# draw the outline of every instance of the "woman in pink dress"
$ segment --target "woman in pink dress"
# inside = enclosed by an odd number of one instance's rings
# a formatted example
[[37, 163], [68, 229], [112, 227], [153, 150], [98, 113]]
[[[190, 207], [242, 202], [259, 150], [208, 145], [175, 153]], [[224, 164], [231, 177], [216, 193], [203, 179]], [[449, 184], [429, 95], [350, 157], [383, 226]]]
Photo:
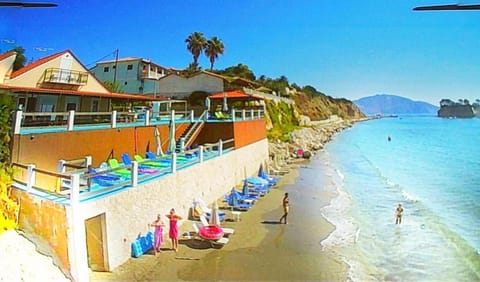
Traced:
[[178, 228], [177, 221], [182, 219], [182, 217], [176, 214], [174, 208], [170, 209], [170, 214], [166, 215], [169, 220], [169, 237], [171, 238], [172, 242], [172, 248], [176, 253], [178, 250], [178, 238], [179, 232]]
[[163, 228], [164, 224], [161, 218], [161, 216], [159, 213], [156, 220], [150, 224], [150, 226], [155, 228], [154, 235], [154, 254], [156, 257], [157, 252], [160, 252], [160, 247], [163, 241]]

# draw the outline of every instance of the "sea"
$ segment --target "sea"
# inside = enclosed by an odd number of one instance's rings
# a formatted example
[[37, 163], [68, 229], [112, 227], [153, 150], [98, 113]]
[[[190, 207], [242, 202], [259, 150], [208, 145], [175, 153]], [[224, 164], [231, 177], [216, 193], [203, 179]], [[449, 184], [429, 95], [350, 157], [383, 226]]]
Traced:
[[[328, 206], [322, 208], [321, 213], [336, 228], [329, 236], [320, 242], [324, 250], [328, 250], [349, 266], [349, 280], [354, 281], [480, 281], [480, 119], [445, 119], [434, 116], [401, 116], [394, 118], [384, 118], [355, 123], [353, 127], [338, 133], [312, 161], [312, 166], [326, 170], [330, 178], [329, 185], [333, 185], [337, 195]], [[401, 224], [395, 224], [395, 210], [398, 204], [403, 204], [404, 211]]]

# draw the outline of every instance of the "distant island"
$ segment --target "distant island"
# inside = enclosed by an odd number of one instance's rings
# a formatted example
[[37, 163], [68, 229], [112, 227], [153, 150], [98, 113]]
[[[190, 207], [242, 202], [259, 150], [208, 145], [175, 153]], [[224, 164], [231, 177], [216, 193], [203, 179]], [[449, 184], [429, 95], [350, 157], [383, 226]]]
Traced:
[[433, 105], [422, 101], [414, 101], [404, 97], [386, 94], [377, 94], [377, 95], [365, 97], [353, 101], [364, 114], [368, 116], [391, 116], [402, 115], [421, 114], [436, 115], [439, 107]]
[[478, 98], [475, 103], [471, 104], [467, 99], [459, 99], [457, 103], [449, 99], [442, 99], [440, 102], [440, 108], [437, 114], [438, 117], [447, 118], [467, 118], [480, 117], [480, 101]]

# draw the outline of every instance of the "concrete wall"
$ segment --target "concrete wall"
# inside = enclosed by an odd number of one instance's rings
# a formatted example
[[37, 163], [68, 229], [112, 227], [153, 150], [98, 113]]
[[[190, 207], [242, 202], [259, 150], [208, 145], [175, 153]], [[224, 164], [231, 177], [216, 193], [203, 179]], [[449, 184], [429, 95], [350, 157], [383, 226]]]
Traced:
[[47, 241], [52, 250], [54, 250], [56, 256], [54, 259], [64, 271], [68, 272], [70, 265], [68, 255], [67, 234], [68, 230], [66, 218], [66, 210], [65, 206], [46, 199], [43, 199], [30, 195], [22, 190], [12, 189], [12, 198], [16, 200], [20, 204], [19, 217], [19, 225], [24, 229], [30, 230], [40, 237]]
[[185, 78], [175, 74], [171, 74], [164, 77], [159, 80], [159, 87], [158, 94], [162, 96], [171, 97], [175, 96], [175, 97], [179, 98], [190, 95], [193, 91], [203, 91], [208, 93], [212, 93], [219, 92], [223, 91], [223, 80], [220, 78], [202, 73], [189, 78]]
[[[140, 233], [145, 234], [148, 230], [147, 224], [153, 221], [158, 213], [165, 214], [173, 207], [184, 219], [188, 219], [188, 212], [194, 198], [200, 197], [208, 204], [229, 192], [233, 186], [238, 185], [247, 176], [256, 175], [260, 165], [265, 163], [268, 159], [268, 139], [264, 139], [211, 160], [193, 166], [157, 180], [132, 188], [120, 192], [106, 197], [80, 204], [77, 211], [73, 211], [72, 207], [68, 206], [69, 224], [74, 233], [69, 235], [70, 246], [75, 249], [77, 253], [86, 254], [85, 224], [79, 224], [78, 216], [83, 223], [87, 219], [105, 213], [108, 265], [111, 270], [126, 262], [131, 256], [131, 244]], [[77, 275], [88, 275], [88, 268], [80, 254], [80, 264]], [[169, 221], [164, 217], [165, 223]]]

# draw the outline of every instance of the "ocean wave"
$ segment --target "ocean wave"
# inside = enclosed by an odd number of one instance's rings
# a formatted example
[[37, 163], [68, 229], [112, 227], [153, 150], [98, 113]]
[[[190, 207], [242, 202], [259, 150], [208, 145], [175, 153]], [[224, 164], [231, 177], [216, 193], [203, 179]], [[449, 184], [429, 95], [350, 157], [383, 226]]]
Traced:
[[417, 196], [403, 190], [402, 191], [402, 196], [408, 201], [413, 203], [418, 202], [422, 199], [421, 198]]

